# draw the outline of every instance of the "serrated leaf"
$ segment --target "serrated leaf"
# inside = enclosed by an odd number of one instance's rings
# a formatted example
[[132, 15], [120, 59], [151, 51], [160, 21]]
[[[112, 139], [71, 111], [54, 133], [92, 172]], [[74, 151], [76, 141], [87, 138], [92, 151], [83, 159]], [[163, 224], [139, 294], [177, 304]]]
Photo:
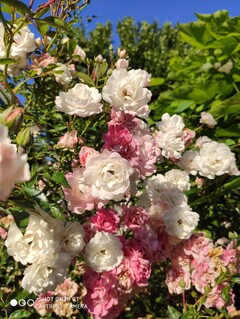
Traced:
[[181, 314], [180, 312], [173, 307], [172, 306], [168, 306], [168, 312], [167, 310], [170, 319], [179, 319]]
[[95, 86], [95, 84], [92, 78], [86, 74], [81, 72], [77, 72], [76, 74], [80, 79], [81, 80], [85, 83], [91, 85], [91, 86]]
[[240, 93], [238, 93], [236, 94], [230, 98], [219, 103], [213, 103], [211, 107], [209, 112], [216, 118], [224, 117], [225, 115], [232, 114], [239, 114], [240, 112]]
[[17, 12], [21, 13], [23, 15], [27, 14], [31, 15], [31, 11], [27, 5], [20, 1], [16, 0], [1, 0], [0, 2], [5, 4], [5, 6], [9, 7], [13, 7], [15, 8]]
[[9, 317], [9, 319], [19, 319], [26, 318], [30, 317], [31, 313], [25, 310], [17, 310], [13, 312]]
[[9, 64], [13, 64], [17, 62], [16, 60], [8, 58], [1, 58], [0, 60], [0, 64], [3, 65]]

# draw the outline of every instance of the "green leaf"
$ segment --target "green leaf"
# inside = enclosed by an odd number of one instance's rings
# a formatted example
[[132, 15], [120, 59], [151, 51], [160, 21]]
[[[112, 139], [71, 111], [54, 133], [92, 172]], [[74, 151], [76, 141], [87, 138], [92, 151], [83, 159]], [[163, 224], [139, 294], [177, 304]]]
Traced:
[[62, 172], [54, 172], [52, 175], [48, 173], [45, 173], [44, 176], [49, 179], [56, 182], [61, 185], [67, 188], [71, 188], [70, 187], [66, 179], [66, 178]]
[[22, 13], [20, 14], [25, 15], [27, 14], [31, 15], [31, 11], [27, 5], [20, 1], [16, 0], [1, 0], [0, 3], [4, 3], [6, 5], [4, 6], [13, 7], [15, 8], [17, 12]]
[[223, 185], [223, 188], [226, 189], [236, 189], [240, 187], [240, 177], [236, 177], [238, 178], [234, 178], [229, 182]]
[[13, 312], [9, 317], [9, 319], [19, 319], [26, 318], [30, 317], [31, 313], [29, 311], [23, 310], [17, 310]]
[[39, 31], [41, 35], [45, 35], [48, 31], [49, 30], [49, 26], [48, 23], [42, 20], [38, 20], [36, 19], [35, 21], [38, 27], [38, 31]]
[[44, 193], [43, 193], [37, 189], [25, 187], [23, 187], [23, 191], [29, 196], [43, 209], [47, 209], [49, 207], [49, 203], [47, 199], [47, 198]]
[[240, 285], [240, 277], [233, 277], [231, 280], [231, 281]]
[[212, 103], [212, 105], [209, 112], [216, 118], [219, 118], [229, 114], [239, 114], [240, 112], [240, 93], [238, 93], [228, 99], [224, 100], [223, 102], [217, 103]]
[[150, 80], [150, 85], [149, 85], [150, 87], [154, 86], [158, 86], [164, 84], [165, 80], [164, 78], [156, 78], [152, 77]]
[[106, 72], [108, 68], [108, 63], [104, 63], [102, 64], [98, 64], [95, 71], [96, 76], [98, 79], [102, 77]]
[[8, 58], [1, 58], [0, 60], [0, 64], [4, 65], [9, 64], [13, 64], [17, 62], [16, 60]]
[[227, 128], [225, 128], [217, 127], [216, 132], [215, 131], [216, 136], [221, 137], [239, 137], [240, 135], [240, 124], [233, 124]]
[[16, 223], [18, 227], [26, 227], [28, 225], [29, 219], [29, 214], [25, 211], [19, 211], [19, 210], [17, 207], [16, 210], [18, 209], [18, 211], [13, 211], [12, 214]]
[[168, 312], [167, 310], [170, 319], [179, 319], [181, 314], [180, 312], [171, 306], [168, 305]]
[[215, 40], [206, 28], [206, 27], [205, 23], [199, 21], [197, 22], [196, 22], [180, 25], [180, 35], [184, 41], [188, 42], [188, 43], [197, 48], [201, 49], [205, 49], [206, 45], [211, 43], [214, 39]]
[[179, 104], [175, 111], [176, 113], [180, 113], [189, 108], [195, 106], [195, 102], [192, 100], [181, 100]]
[[226, 286], [222, 289], [221, 296], [223, 300], [227, 303], [229, 303], [231, 299], [230, 294], [231, 287], [228, 285]]
[[69, 31], [69, 27], [67, 23], [65, 21], [58, 17], [49, 16], [39, 21], [43, 21], [45, 22], [52, 27], [58, 28], [62, 29], [66, 31]]
[[91, 85], [91, 86], [95, 86], [95, 84], [92, 78], [86, 74], [81, 72], [77, 72], [76, 74], [80, 79], [81, 80], [85, 83]]

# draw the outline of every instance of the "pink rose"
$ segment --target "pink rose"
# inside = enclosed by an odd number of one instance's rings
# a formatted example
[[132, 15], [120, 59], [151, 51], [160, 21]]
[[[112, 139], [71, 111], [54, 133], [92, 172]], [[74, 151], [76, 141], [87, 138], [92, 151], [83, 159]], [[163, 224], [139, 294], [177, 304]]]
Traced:
[[76, 130], [69, 132], [65, 133], [61, 138], [60, 136], [60, 140], [57, 144], [57, 148], [73, 148], [76, 143], [77, 145], [78, 139], [77, 134], [77, 130]]
[[116, 233], [119, 228], [120, 219], [118, 216], [116, 211], [112, 209], [101, 209], [96, 212], [96, 213], [97, 214], [92, 217], [91, 216], [91, 221], [94, 225], [98, 231], [104, 231], [112, 233]]
[[93, 157], [100, 154], [99, 153], [98, 151], [97, 151], [93, 148], [85, 146], [83, 146], [80, 151], [79, 156], [80, 162], [83, 167], [85, 167], [86, 164], [88, 160], [89, 160]]

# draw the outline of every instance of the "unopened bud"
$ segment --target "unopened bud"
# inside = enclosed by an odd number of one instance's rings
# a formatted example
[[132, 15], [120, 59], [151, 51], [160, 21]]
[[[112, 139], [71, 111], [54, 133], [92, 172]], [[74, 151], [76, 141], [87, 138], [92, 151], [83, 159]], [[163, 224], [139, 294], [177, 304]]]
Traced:
[[10, 130], [14, 130], [16, 133], [20, 128], [22, 123], [23, 117], [23, 108], [21, 108], [19, 107], [14, 109], [13, 106], [12, 106], [3, 111], [3, 112], [0, 116], [0, 123], [8, 127], [9, 129]]
[[17, 144], [23, 147], [27, 147], [31, 145], [32, 145], [33, 141], [33, 135], [30, 129], [31, 128], [25, 128], [21, 130], [16, 137], [16, 140]]

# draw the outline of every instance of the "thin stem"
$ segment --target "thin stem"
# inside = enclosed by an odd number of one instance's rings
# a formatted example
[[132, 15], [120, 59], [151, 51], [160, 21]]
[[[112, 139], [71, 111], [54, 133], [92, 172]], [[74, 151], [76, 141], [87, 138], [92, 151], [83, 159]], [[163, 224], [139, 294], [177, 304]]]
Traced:
[[185, 294], [185, 290], [182, 291], [182, 295], [183, 309], [183, 313], [186, 313], [186, 309], [187, 311], [186, 306], [186, 301]]

